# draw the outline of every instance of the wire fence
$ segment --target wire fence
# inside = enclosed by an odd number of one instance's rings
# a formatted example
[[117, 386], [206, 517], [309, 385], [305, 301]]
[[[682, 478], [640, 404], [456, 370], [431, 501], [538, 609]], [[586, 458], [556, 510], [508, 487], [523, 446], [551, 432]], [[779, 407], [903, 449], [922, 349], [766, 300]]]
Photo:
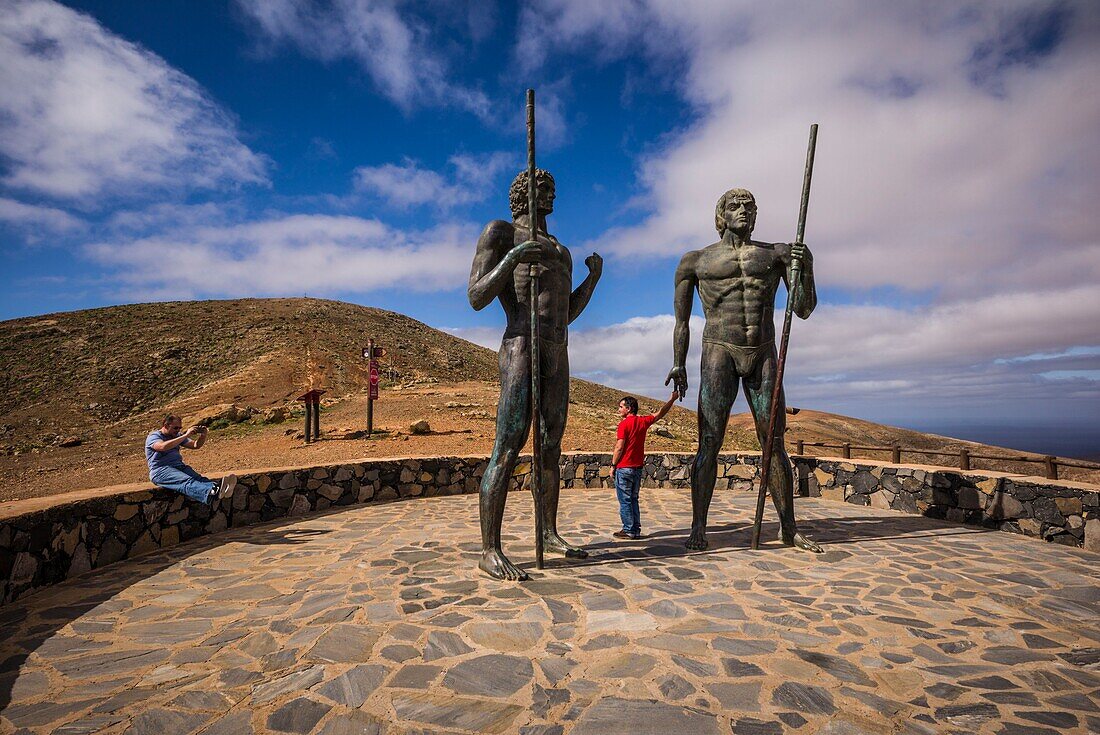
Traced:
[[964, 447], [954, 450], [930, 450], [905, 447], [897, 444], [889, 446], [873, 446], [844, 443], [815, 442], [794, 439], [796, 455], [805, 455], [805, 447], [816, 447], [838, 449], [842, 452], [841, 456], [846, 459], [852, 459], [852, 450], [861, 451], [890, 452], [892, 464], [901, 464], [903, 455], [941, 456], [953, 458], [960, 470], [972, 470], [972, 460], [990, 461], [1003, 465], [1009, 463], [1035, 463], [1044, 465], [1045, 478], [1055, 480], [1059, 479], [1059, 468], [1077, 468], [1089, 470], [1100, 470], [1100, 464], [1060, 458], [1050, 455], [1039, 457], [1023, 455], [998, 455], [976, 454]]

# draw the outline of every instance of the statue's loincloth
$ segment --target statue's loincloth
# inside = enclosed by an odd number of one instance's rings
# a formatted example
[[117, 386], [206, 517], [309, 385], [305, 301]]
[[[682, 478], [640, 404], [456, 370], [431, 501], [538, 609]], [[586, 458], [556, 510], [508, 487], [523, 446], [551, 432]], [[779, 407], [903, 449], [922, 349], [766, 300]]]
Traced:
[[711, 338], [704, 337], [701, 342], [724, 350], [733, 360], [737, 374], [744, 377], [752, 374], [760, 360], [762, 355], [770, 355], [774, 347], [774, 342], [770, 340], [759, 345], [753, 346], [736, 345], [731, 343]]
[[[559, 341], [544, 337], [540, 337], [539, 342], [540, 374], [544, 376], [553, 376], [568, 365], [568, 341]], [[504, 351], [509, 341], [518, 339], [523, 341], [524, 347], [529, 341], [528, 335], [511, 335], [505, 334], [500, 351]], [[530, 361], [529, 352], [524, 348], [521, 353], [525, 361]]]

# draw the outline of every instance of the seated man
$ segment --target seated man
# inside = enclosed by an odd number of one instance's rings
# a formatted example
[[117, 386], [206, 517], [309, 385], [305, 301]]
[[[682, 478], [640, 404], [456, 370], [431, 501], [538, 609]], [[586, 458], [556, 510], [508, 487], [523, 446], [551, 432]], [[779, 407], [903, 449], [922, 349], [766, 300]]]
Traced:
[[628, 395], [620, 400], [618, 410], [622, 419], [617, 429], [617, 439], [612, 458], [614, 484], [619, 502], [622, 529], [612, 534], [616, 539], [637, 539], [641, 536], [639, 492], [645, 453], [644, 444], [648, 429], [667, 414], [679, 396], [679, 392], [674, 392], [671, 397], [655, 415], [638, 416], [638, 403], [636, 398]]
[[200, 449], [206, 441], [207, 427], [195, 426], [182, 433], [182, 420], [178, 415], [170, 414], [165, 417], [162, 428], [150, 433], [146, 439], [145, 448], [151, 481], [161, 487], [179, 492], [197, 501], [212, 505], [219, 499], [230, 499], [237, 483], [236, 475], [229, 474], [218, 483], [201, 475], [183, 462], [179, 448]]

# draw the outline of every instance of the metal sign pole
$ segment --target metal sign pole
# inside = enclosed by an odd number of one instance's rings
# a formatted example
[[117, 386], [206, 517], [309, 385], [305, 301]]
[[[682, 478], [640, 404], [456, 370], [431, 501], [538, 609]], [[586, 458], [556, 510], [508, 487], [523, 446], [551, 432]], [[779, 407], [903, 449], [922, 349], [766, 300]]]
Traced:
[[367, 411], [367, 437], [372, 436], [373, 430], [373, 403], [375, 370], [374, 351], [374, 338], [368, 339], [368, 388]]

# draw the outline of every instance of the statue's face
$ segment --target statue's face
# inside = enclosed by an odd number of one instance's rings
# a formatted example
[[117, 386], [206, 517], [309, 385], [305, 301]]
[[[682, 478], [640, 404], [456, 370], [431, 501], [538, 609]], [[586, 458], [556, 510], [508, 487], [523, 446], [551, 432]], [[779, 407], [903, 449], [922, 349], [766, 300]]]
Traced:
[[745, 196], [732, 196], [726, 203], [724, 211], [726, 227], [736, 232], [746, 234], [751, 233], [754, 228], [757, 215], [757, 207], [755, 202], [752, 198]]
[[540, 213], [551, 213], [553, 210], [553, 205], [556, 195], [554, 184], [547, 182], [540, 182], [537, 186], [537, 207]]

